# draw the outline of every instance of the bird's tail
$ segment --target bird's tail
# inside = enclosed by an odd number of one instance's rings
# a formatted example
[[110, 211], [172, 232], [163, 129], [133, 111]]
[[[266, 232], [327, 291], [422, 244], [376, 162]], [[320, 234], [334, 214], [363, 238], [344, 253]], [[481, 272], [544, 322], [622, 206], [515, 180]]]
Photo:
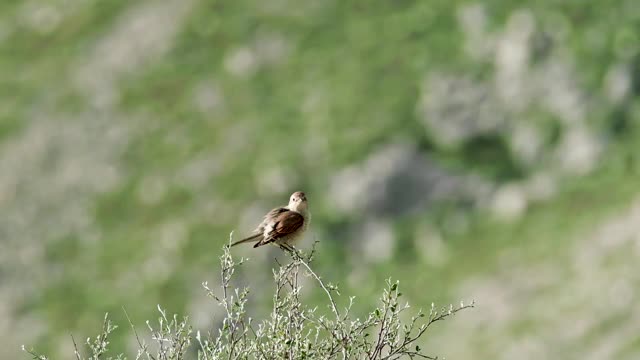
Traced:
[[230, 246], [233, 247], [233, 246], [248, 242], [258, 242], [262, 240], [262, 234], [256, 234], [243, 239], [242, 239], [232, 243]]
[[261, 239], [255, 243], [253, 247], [256, 248], [261, 246], [266, 245], [273, 242], [275, 240], [272, 238], [269, 238], [265, 239]]

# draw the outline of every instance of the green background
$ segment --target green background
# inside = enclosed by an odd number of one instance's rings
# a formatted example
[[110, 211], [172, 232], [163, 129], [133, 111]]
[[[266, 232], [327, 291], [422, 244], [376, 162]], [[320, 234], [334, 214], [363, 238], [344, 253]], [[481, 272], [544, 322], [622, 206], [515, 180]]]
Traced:
[[[159, 303], [173, 313], [189, 315], [199, 330], [216, 327], [216, 309], [199, 284], [218, 282], [217, 258], [230, 233], [247, 234], [268, 209], [285, 203], [292, 191], [305, 190], [313, 213], [312, 230], [302, 247], [319, 240], [316, 271], [341, 287], [341, 303], [356, 294], [356, 310], [363, 313], [375, 303], [387, 277], [399, 279], [405, 296], [416, 308], [474, 299], [478, 306], [435, 328], [424, 342], [428, 352], [452, 359], [481, 358], [637, 359], [640, 318], [638, 303], [640, 236], [637, 157], [640, 114], [640, 7], [636, 1], [464, 1], [221, 1], [187, 0], [145, 1], [5, 1], [0, 9], [0, 358], [19, 358], [20, 344], [29, 344], [58, 358], [73, 356], [69, 332], [81, 340], [97, 333], [105, 311], [121, 326], [114, 339], [115, 352], [129, 352], [134, 345], [121, 308], [125, 307], [141, 330]], [[270, 276], [278, 250], [233, 249], [250, 260], [235, 281], [252, 288], [251, 312], [259, 317], [271, 301]], [[308, 285], [307, 302], [322, 305], [322, 294]]]

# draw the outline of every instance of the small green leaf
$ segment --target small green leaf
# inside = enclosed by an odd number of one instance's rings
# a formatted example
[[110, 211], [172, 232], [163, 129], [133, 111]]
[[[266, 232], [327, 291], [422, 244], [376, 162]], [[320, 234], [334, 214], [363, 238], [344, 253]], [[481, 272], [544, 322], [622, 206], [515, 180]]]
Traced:
[[391, 291], [395, 291], [397, 288], [397, 283], [394, 283], [391, 288]]
[[416, 346], [416, 352], [420, 352], [421, 348], [417, 345]]

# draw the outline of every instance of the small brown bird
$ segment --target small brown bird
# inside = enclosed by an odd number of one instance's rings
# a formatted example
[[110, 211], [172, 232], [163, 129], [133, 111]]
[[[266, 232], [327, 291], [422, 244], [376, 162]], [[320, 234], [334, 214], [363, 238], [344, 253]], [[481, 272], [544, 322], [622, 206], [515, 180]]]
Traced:
[[233, 246], [248, 242], [256, 242], [254, 248], [271, 243], [274, 243], [284, 249], [289, 251], [293, 250], [292, 245], [297, 239], [301, 238], [308, 227], [310, 219], [308, 204], [305, 193], [299, 191], [293, 193], [290, 198], [289, 203], [286, 207], [281, 207], [275, 208], [267, 213], [259, 226], [254, 230], [254, 234], [248, 237], [231, 244]]

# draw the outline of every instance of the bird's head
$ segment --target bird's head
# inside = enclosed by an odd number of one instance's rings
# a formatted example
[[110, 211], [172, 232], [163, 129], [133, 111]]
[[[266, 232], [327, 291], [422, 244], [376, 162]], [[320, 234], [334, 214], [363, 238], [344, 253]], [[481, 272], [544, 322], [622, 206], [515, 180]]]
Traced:
[[301, 212], [305, 212], [308, 208], [308, 204], [306, 196], [304, 192], [298, 191], [292, 194], [290, 198], [288, 208], [294, 211]]

